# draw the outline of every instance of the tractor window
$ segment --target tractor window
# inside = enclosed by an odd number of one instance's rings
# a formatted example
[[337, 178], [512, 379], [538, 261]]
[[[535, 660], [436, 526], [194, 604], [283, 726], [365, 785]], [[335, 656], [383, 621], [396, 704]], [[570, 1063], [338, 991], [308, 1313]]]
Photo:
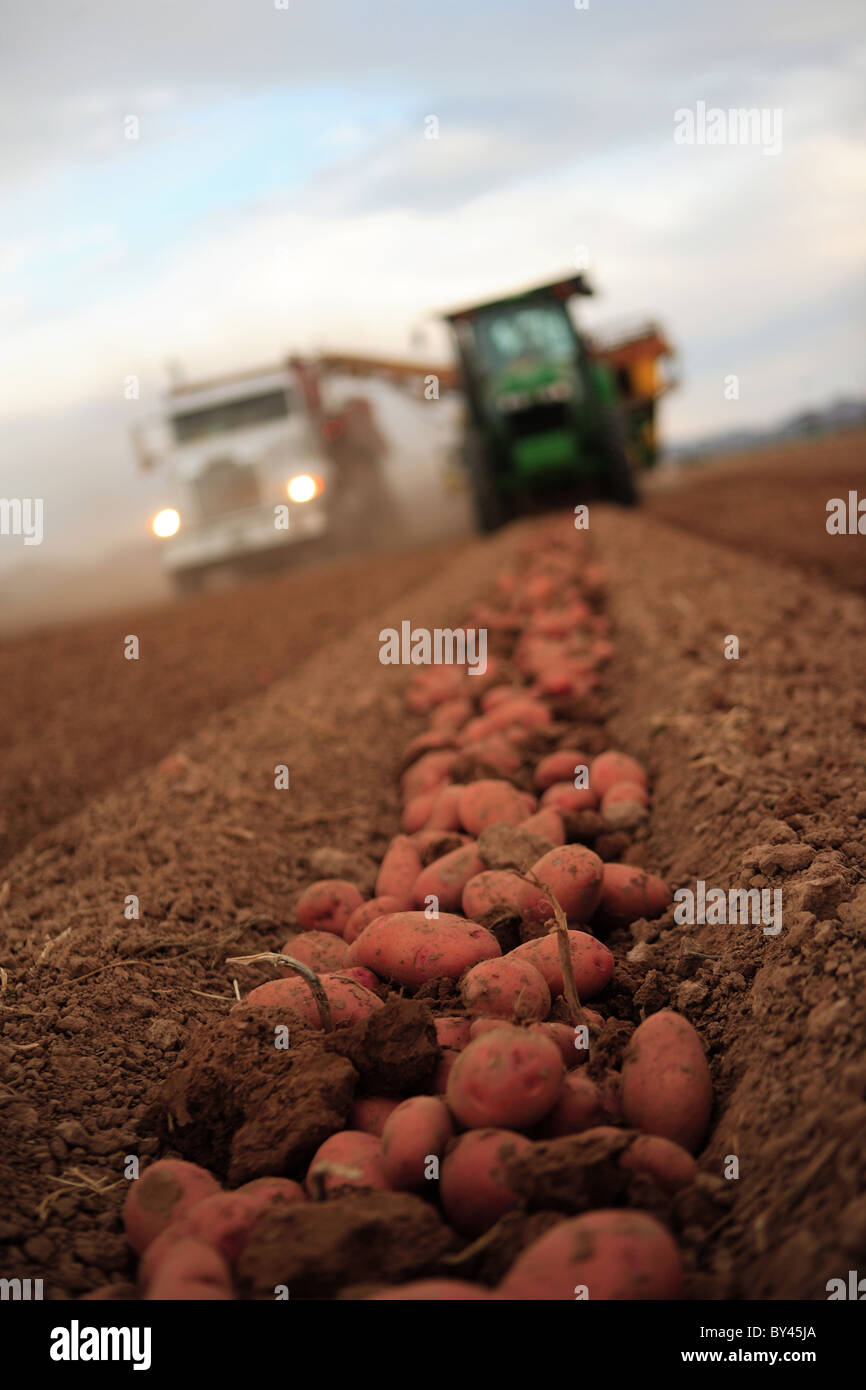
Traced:
[[278, 390], [236, 400], [225, 402], [202, 409], [175, 415], [171, 420], [176, 442], [181, 443], [256, 425], [287, 417], [289, 409], [286, 391]]
[[480, 357], [487, 371], [498, 371], [521, 359], [545, 360], [561, 362], [574, 360], [576, 350], [571, 325], [564, 307], [558, 303], [512, 306], [495, 310], [477, 318], [476, 327]]

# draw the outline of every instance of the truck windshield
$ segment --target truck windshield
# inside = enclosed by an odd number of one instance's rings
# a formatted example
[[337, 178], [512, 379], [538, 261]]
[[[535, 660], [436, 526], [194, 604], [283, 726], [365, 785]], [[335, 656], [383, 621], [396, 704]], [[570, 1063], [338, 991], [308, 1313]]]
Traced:
[[532, 304], [500, 306], [478, 315], [474, 323], [477, 344], [482, 366], [487, 372], [498, 372], [521, 359], [563, 362], [574, 360], [576, 353], [574, 335], [565, 307], [559, 302], [548, 304]]
[[172, 415], [172, 426], [175, 440], [180, 443], [224, 433], [286, 417], [290, 413], [286, 392], [282, 390], [276, 390], [250, 397], [218, 403], [203, 409]]

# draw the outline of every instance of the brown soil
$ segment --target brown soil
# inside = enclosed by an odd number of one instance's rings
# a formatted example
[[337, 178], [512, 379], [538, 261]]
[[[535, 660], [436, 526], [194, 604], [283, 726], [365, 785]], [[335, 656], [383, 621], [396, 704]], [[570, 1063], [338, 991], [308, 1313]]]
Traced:
[[[150, 615], [152, 640], [174, 633], [160, 691], [117, 714], [100, 644], [56, 642], [54, 686], [76, 691], [61, 724], [71, 770], [87, 767], [101, 736], [115, 756], [134, 728], [141, 756], [100, 780], [81, 783], [79, 802], [51, 812], [52, 786], [29, 787], [30, 827], [52, 825], [9, 862], [0, 895], [0, 927], [8, 981], [2, 995], [3, 1275], [43, 1276], [48, 1297], [78, 1296], [135, 1272], [119, 1223], [124, 1156], [164, 1154], [194, 1133], [216, 1168], [252, 1176], [273, 1122], [249, 1101], [249, 1116], [264, 1129], [239, 1143], [240, 1119], [209, 1107], [228, 1059], [227, 1032], [242, 1027], [224, 957], [281, 948], [298, 888], [326, 870], [316, 852], [329, 845], [344, 874], [366, 881], [396, 825], [401, 751], [416, 727], [403, 713], [404, 671], [379, 665], [377, 633], [405, 617], [428, 627], [454, 622], [535, 527], [527, 524], [444, 555], [383, 559], [372, 602], [348, 613], [351, 587], [337, 571], [319, 572], [306, 594], [328, 629], [310, 656], [315, 620], [298, 630], [286, 619], [282, 581]], [[685, 1249], [691, 1297], [825, 1298], [825, 1283], [866, 1259], [866, 1065], [862, 1058], [866, 981], [862, 940], [866, 840], [861, 663], [865, 615], [861, 598], [777, 564], [698, 537], [707, 512], [701, 500], [684, 534], [649, 515], [593, 509], [590, 535], [608, 563], [617, 652], [604, 711], [610, 737], [648, 762], [655, 785], [649, 836], [627, 853], [677, 886], [781, 887], [785, 929], [769, 937], [757, 926], [674, 926], [672, 916], [611, 934], [619, 968], [602, 1010], [623, 1021], [608, 1025], [605, 1062], [615, 1062], [640, 1014], [670, 1005], [690, 1018], [708, 1046], [716, 1104], [698, 1189], [663, 1208]], [[355, 1296], [368, 1280], [442, 1270], [452, 1256], [450, 1237], [422, 1202], [329, 1201], [329, 1223], [287, 1242], [318, 1256], [285, 1268], [286, 1241], [263, 1235], [241, 1274], [251, 1297], [281, 1279], [313, 1296]], [[316, 1104], [297, 1095], [296, 1153], [304, 1154], [324, 1098], [339, 1110], [372, 1052], [388, 1061], [390, 1043], [363, 1039], [329, 1051]], [[551, 1215], [545, 1209], [509, 1222], [468, 1276], [494, 1280]], [[209, 614], [212, 654], [193, 681], [182, 725], [167, 726], [167, 688], [189, 678], [193, 613]], [[801, 497], [773, 475], [765, 484], [764, 535], [775, 537]], [[249, 673], [278, 639], [285, 649], [274, 680], [250, 699]], [[817, 450], [813, 495], [833, 497], [833, 465]], [[235, 645], [247, 601], [246, 625], [261, 624], [239, 669]], [[824, 502], [811, 517], [811, 556], [825, 549]], [[837, 560], [836, 583], [858, 589], [859, 551], [850, 570]], [[273, 789], [277, 763], [291, 767], [291, 792]], [[133, 621], [102, 626], [116, 648]], [[395, 1073], [421, 1042], [392, 1048]], [[179, 1096], [194, 1124], [187, 1137], [177, 1128]], [[370, 1269], [369, 1248], [379, 1240], [389, 1263]], [[541, 1206], [562, 1209], [541, 1172]], [[723, 657], [729, 634], [740, 638], [739, 661]], [[729, 1154], [739, 1158], [739, 1179], [723, 1178]], [[141, 918], [127, 921], [123, 908], [134, 893]], [[168, 1093], [161, 1088], [183, 1050]], [[177, 1091], [188, 1068], [194, 1085]]]

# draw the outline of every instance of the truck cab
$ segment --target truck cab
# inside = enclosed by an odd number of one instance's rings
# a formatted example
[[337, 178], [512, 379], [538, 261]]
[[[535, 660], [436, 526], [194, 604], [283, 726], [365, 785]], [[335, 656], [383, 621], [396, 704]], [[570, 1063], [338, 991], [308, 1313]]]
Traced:
[[207, 572], [226, 567], [243, 570], [261, 569], [296, 547], [327, 535], [332, 469], [289, 365], [235, 373], [203, 382], [175, 384], [166, 395], [158, 428], [159, 444], [148, 452], [146, 464], [159, 467], [166, 479], [165, 506], [154, 519], [153, 529], [163, 548], [163, 564], [179, 590], [198, 588]]

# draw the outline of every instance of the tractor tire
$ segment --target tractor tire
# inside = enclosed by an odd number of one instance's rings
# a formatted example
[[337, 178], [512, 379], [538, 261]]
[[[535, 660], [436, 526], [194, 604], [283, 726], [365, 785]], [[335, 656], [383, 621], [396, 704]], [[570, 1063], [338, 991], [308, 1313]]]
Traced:
[[604, 466], [602, 489], [605, 497], [621, 506], [629, 507], [639, 504], [640, 495], [629, 460], [622, 425], [616, 413], [609, 408], [605, 408], [599, 421], [598, 446]]
[[468, 436], [463, 447], [463, 461], [469, 483], [474, 519], [477, 531], [489, 533], [501, 528], [510, 518], [510, 509], [495, 484], [489, 452], [481, 436], [473, 433]]

